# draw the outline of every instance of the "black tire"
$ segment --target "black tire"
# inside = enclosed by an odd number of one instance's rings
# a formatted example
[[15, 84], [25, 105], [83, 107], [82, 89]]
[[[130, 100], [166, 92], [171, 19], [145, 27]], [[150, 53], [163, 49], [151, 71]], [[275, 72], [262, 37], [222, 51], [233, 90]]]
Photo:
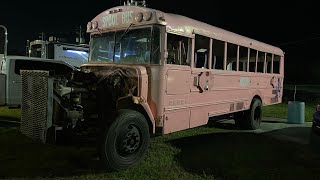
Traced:
[[238, 112], [234, 113], [234, 117], [235, 125], [241, 129], [250, 130], [252, 130], [259, 129], [261, 124], [262, 116], [262, 103], [260, 99], [254, 98], [251, 104], [251, 106], [249, 110]]
[[313, 121], [311, 129], [313, 133], [319, 136], [320, 134], [320, 129], [316, 127], [318, 126], [316, 125], [315, 124]]
[[245, 111], [245, 118], [244, 125], [243, 123], [245, 129], [252, 130], [259, 129], [261, 124], [262, 118], [262, 103], [260, 99], [254, 98], [251, 104], [251, 106], [249, 110]]
[[234, 117], [235, 124], [237, 128], [244, 129], [245, 127], [245, 112], [243, 111], [238, 112], [234, 113], [233, 119]]
[[105, 131], [103, 135], [99, 150], [100, 158], [108, 170], [120, 171], [131, 167], [135, 165], [142, 160], [149, 146], [150, 142], [150, 138], [149, 127], [146, 118], [140, 113], [133, 110], [125, 109], [119, 111], [115, 120]]

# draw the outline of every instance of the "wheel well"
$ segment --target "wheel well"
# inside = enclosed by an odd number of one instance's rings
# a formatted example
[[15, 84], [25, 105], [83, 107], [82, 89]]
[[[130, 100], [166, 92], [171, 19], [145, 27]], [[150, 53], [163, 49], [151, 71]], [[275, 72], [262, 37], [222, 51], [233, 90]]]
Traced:
[[150, 135], [151, 134], [153, 134], [153, 124], [147, 113], [143, 107], [142, 105], [133, 103], [132, 98], [130, 97], [126, 98], [123, 99], [119, 100], [118, 101], [117, 107], [118, 111], [120, 109], [131, 109], [139, 112], [146, 118], [149, 128]]
[[152, 134], [153, 134], [153, 125], [147, 113], [143, 107], [141, 106], [143, 105], [136, 105], [136, 104], [132, 107], [134, 111], [135, 110], [136, 110], [142, 114], [143, 114], [146, 119], [148, 123], [149, 129], [149, 133]]
[[259, 99], [261, 102], [262, 104], [262, 100], [260, 96], [259, 95], [255, 95], [252, 99], [250, 107], [251, 107], [254, 99]]

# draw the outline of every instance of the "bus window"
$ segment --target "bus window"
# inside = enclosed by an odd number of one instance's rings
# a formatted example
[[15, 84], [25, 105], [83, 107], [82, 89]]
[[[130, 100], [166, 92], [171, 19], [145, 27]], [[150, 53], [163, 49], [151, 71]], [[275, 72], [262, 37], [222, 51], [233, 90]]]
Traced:
[[256, 62], [257, 50], [251, 49], [250, 48], [250, 52], [249, 67], [249, 72], [255, 72]]
[[258, 54], [257, 65], [257, 72], [263, 73], [264, 66], [265, 54], [264, 52], [260, 52], [259, 50]]
[[237, 48], [238, 46], [234, 44], [228, 43], [227, 46], [227, 70], [236, 71], [237, 65]]
[[280, 56], [278, 55], [274, 55], [273, 64], [273, 73], [279, 74], [280, 72]]
[[190, 59], [191, 59], [188, 52], [190, 48], [189, 49], [189, 45], [191, 41], [191, 39], [186, 37], [168, 33], [167, 36], [167, 49], [168, 53], [167, 64], [187, 65], [190, 66]]
[[213, 39], [212, 50], [212, 69], [221, 69], [222, 71], [223, 67], [224, 57], [224, 53], [225, 43], [222, 41]]
[[272, 58], [272, 54], [268, 53], [267, 52], [266, 61], [266, 73], [271, 73], [271, 68]]
[[104, 36], [98, 35], [93, 35], [92, 38], [91, 43], [90, 60], [93, 61], [99, 61], [112, 62], [113, 60], [114, 48], [113, 50], [114, 44], [114, 40], [115, 32], [110, 32], [108, 33], [102, 35]]
[[196, 35], [195, 38], [195, 53], [194, 57], [195, 61], [195, 67], [198, 68], [203, 68], [208, 69], [209, 65], [208, 66], [209, 60], [209, 52], [210, 38], [204, 36], [198, 35]]
[[239, 71], [247, 71], [248, 54], [248, 48], [241, 46], [240, 45], [239, 52]]

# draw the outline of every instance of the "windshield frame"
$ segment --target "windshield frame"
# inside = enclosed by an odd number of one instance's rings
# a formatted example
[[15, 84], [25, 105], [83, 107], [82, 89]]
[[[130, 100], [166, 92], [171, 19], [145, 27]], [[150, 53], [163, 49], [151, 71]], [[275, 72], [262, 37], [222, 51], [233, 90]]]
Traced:
[[[148, 25], [135, 27], [131, 25], [129, 25], [129, 26], [125, 28], [117, 29], [106, 31], [101, 32], [101, 31], [93, 33], [90, 36], [90, 49], [89, 62], [96, 62], [120, 64], [160, 64], [161, 58], [161, 44], [162, 46], [161, 40], [162, 32], [161, 27], [160, 27], [156, 25]], [[117, 47], [121, 45], [122, 44], [124, 39], [134, 30], [140, 30], [138, 29], [143, 29], [150, 30], [150, 34], [146, 34], [146, 38], [148, 38], [148, 39], [146, 43], [147, 47], [144, 51], [141, 52], [145, 53], [149, 52], [148, 58], [145, 58], [144, 62], [140, 63], [141, 62], [117, 62], [117, 60], [113, 57], [117, 55]], [[97, 36], [103, 36], [107, 37], [109, 33], [111, 40], [109, 40], [109, 44], [113, 44], [113, 46], [111, 46], [112, 52], [110, 56], [109, 60], [100, 60], [94, 59], [93, 52], [92, 54], [96, 41], [93, 39]], [[156, 55], [157, 61], [154, 60], [152, 56]], [[118, 55], [120, 60], [121, 60], [125, 57], [121, 57], [121, 55]], [[155, 34], [155, 29], [159, 29], [157, 31], [158, 34]], [[158, 39], [155, 38], [155, 35], [158, 36]], [[124, 43], [130, 43], [128, 42], [124, 41], [126, 42]], [[110, 49], [110, 45], [109, 48], [107, 49]]]

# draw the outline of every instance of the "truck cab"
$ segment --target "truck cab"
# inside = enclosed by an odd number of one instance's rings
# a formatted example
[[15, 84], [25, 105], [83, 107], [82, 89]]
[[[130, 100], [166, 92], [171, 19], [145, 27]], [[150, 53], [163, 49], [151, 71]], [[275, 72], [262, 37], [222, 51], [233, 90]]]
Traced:
[[20, 70], [46, 70], [57, 76], [66, 75], [75, 70], [79, 69], [81, 65], [88, 62], [89, 45], [84, 43], [84, 39], [79, 38], [79, 43], [68, 43], [62, 39], [52, 36], [47, 39], [28, 41], [26, 49], [26, 56], [21, 56], [7, 55], [7, 29], [3, 26], [0, 25], [4, 30], [5, 40], [0, 42], [0, 91], [0, 106], [20, 107], [21, 103], [21, 81]]
[[73, 43], [69, 43], [62, 41], [61, 42], [59, 38], [53, 37], [49, 37], [49, 39], [47, 40], [34, 40], [30, 42], [27, 43], [27, 56], [32, 57], [61, 60], [68, 63], [77, 68], [78, 68], [83, 64], [87, 63], [88, 62], [89, 50], [89, 45], [83, 43], [79, 44]]
[[66, 62], [60, 60], [46, 59], [33, 57], [17, 56], [7, 56], [4, 58], [2, 58], [1, 65], [2, 63], [0, 74], [0, 106], [19, 107], [21, 103], [21, 81], [20, 70], [42, 70], [44, 69], [51, 72], [57, 76], [66, 74], [70, 73], [74, 70], [76, 70], [76, 68]]

